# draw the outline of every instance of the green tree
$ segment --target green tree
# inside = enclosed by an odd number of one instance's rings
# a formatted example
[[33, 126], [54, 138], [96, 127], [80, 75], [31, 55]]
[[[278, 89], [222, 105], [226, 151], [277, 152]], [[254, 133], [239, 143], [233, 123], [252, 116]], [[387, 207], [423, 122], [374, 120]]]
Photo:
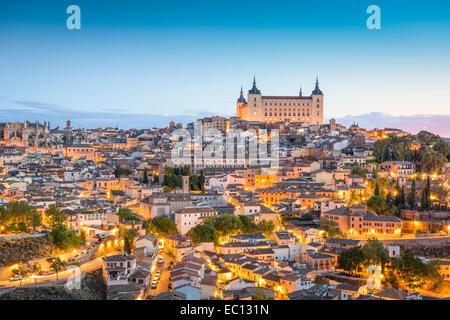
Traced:
[[252, 300], [266, 300], [268, 299], [267, 295], [264, 291], [260, 290], [255, 290], [254, 294], [252, 296]]
[[384, 247], [382, 243], [377, 240], [368, 240], [367, 244], [362, 247], [362, 252], [364, 256], [364, 265], [368, 266], [371, 265], [377, 265], [381, 266], [383, 272], [386, 265], [389, 261], [389, 254], [388, 250]]
[[260, 222], [256, 224], [256, 229], [258, 232], [262, 232], [266, 238], [266, 239], [270, 238], [270, 235], [274, 232], [275, 226], [272, 220], [261, 220]]
[[52, 229], [63, 225], [66, 223], [67, 219], [67, 215], [63, 212], [57, 206], [53, 205], [51, 205], [45, 212], [46, 217], [48, 222]]
[[157, 234], [161, 236], [171, 235], [175, 235], [178, 234], [178, 230], [176, 225], [174, 221], [170, 219], [166, 216], [161, 216], [159, 217], [155, 217], [152, 221], [152, 222], [156, 229]]
[[424, 190], [422, 191], [421, 200], [421, 209], [422, 211], [427, 210], [427, 204], [426, 191]]
[[219, 241], [225, 241], [229, 236], [237, 234], [241, 231], [242, 227], [241, 221], [236, 215], [232, 214], [220, 214], [222, 215], [208, 217], [203, 224], [211, 225], [215, 228], [218, 240]]
[[361, 271], [361, 266], [364, 261], [364, 256], [361, 247], [357, 246], [344, 251], [339, 255], [338, 260], [338, 268], [342, 269], [348, 272], [353, 275], [355, 275]]
[[64, 225], [57, 225], [52, 228], [51, 232], [48, 236], [49, 240], [59, 248], [62, 250], [66, 250], [71, 248], [80, 246], [82, 242], [81, 236], [78, 236], [74, 230], [70, 230]]
[[139, 219], [134, 213], [133, 215], [133, 211], [127, 208], [122, 207], [121, 206], [116, 214], [119, 216], [119, 220], [120, 222], [129, 221], [139, 221]]
[[376, 183], [376, 188], [375, 186], [374, 196], [380, 196], [380, 187], [377, 181]]
[[367, 205], [368, 209], [375, 212], [379, 215], [384, 215], [389, 214], [389, 208], [385, 199], [381, 196], [373, 196], [367, 201]]
[[352, 172], [352, 175], [358, 176], [363, 178], [365, 179], [368, 172], [368, 170], [360, 167], [356, 167], [358, 168], [353, 168], [351, 174]]
[[245, 215], [240, 215], [239, 218], [241, 222], [242, 226], [241, 232], [245, 234], [249, 233], [253, 233], [256, 232], [256, 224], [252, 221], [250, 217]]
[[147, 168], [145, 168], [143, 174], [143, 182], [144, 184], [148, 184], [149, 182], [148, 176], [148, 172]]
[[191, 237], [192, 239], [193, 244], [196, 244], [204, 242], [215, 242], [217, 237], [216, 236], [216, 232], [215, 228], [211, 225], [207, 225], [201, 224], [196, 226], [188, 231], [187, 236]]
[[427, 280], [427, 275], [428, 269], [425, 263], [422, 262], [422, 260], [414, 256], [413, 252], [405, 252], [398, 258], [392, 260], [392, 266], [396, 273], [399, 280], [409, 289], [413, 289], [420, 288], [424, 286]]
[[436, 196], [439, 201], [439, 206], [446, 206], [447, 204], [448, 195], [448, 191], [445, 186], [441, 185], [437, 185], [432, 187], [431, 188], [432, 193]]
[[429, 175], [427, 176], [426, 191], [426, 203], [427, 209], [430, 209], [431, 205], [431, 180]]
[[64, 261], [59, 257], [50, 257], [52, 258], [48, 258], [47, 261], [50, 265], [50, 269], [54, 272], [56, 273], [56, 278], [58, 281], [58, 276], [60, 271], [67, 267], [67, 263]]
[[121, 166], [117, 166], [114, 172], [116, 178], [126, 177], [130, 176], [132, 172], [130, 168], [123, 167]]
[[339, 237], [343, 237], [343, 234], [336, 221], [325, 218], [321, 218], [320, 223], [320, 229], [324, 231], [324, 238], [328, 239], [329, 238]]
[[157, 233], [157, 229], [152, 219], [150, 219], [143, 222], [143, 227], [146, 231], [146, 234], [149, 234], [155, 236]]
[[413, 209], [415, 209], [416, 205], [416, 181], [414, 178], [411, 187], [410, 193], [408, 198], [408, 202], [409, 206]]
[[137, 236], [138, 236], [138, 232], [136, 228], [133, 228], [129, 229], [125, 229], [121, 230], [121, 234], [122, 238], [124, 241], [123, 249], [126, 254], [132, 254], [132, 253], [134, 249], [134, 241]]

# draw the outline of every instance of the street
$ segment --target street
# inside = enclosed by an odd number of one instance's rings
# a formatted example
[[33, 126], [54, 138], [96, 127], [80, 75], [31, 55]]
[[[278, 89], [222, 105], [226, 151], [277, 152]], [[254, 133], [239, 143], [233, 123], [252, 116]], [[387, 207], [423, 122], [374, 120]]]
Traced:
[[[149, 293], [151, 296], [155, 296], [161, 293], [165, 292], [169, 292], [170, 290], [168, 287], [169, 284], [170, 270], [168, 270], [171, 261], [174, 261], [174, 265], [176, 261], [172, 258], [171, 258], [164, 253], [161, 253], [158, 255], [164, 259], [164, 264], [162, 268], [157, 267], [153, 273], [151, 282], [154, 281], [153, 280], [153, 276], [159, 269], [162, 273], [160, 279], [158, 282], [157, 287], [156, 289], [150, 289]], [[150, 284], [151, 287], [151, 283]]]

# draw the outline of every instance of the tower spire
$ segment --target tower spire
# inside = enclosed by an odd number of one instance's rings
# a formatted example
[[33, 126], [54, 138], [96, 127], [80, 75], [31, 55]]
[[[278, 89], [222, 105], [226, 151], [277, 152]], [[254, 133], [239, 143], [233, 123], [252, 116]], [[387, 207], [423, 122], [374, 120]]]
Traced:
[[299, 92], [299, 96], [302, 97], [302, 86], [300, 86]]
[[246, 102], [245, 97], [244, 99], [243, 88], [241, 85], [240, 95], [237, 101], [237, 102], [241, 102], [245, 104]]
[[315, 88], [312, 93], [312, 94], [321, 95], [323, 94], [319, 87], [319, 83], [318, 76], [316, 76]]
[[257, 89], [256, 84], [256, 79], [255, 75], [253, 81], [253, 85], [252, 89], [249, 90], [249, 93], [252, 94], [260, 94], [260, 91]]

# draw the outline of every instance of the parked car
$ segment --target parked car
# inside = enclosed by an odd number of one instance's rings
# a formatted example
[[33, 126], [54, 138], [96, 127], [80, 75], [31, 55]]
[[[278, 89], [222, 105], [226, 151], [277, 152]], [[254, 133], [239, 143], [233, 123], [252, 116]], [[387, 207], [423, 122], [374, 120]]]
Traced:
[[10, 278], [10, 281], [17, 281], [22, 280], [22, 276], [18, 275], [15, 276]]
[[41, 234], [47, 234], [51, 232], [47, 230], [43, 230], [42, 229]]

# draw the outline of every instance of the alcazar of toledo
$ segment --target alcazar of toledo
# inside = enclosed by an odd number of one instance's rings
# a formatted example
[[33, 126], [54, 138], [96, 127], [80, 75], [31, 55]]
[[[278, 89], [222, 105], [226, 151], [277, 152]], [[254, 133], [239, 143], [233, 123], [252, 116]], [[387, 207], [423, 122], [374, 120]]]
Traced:
[[294, 122], [305, 122], [312, 125], [323, 124], [324, 106], [324, 96], [319, 87], [318, 79], [316, 79], [315, 88], [310, 96], [303, 96], [301, 88], [298, 96], [263, 96], [256, 86], [256, 82], [254, 78], [252, 88], [248, 91], [247, 100], [244, 97], [242, 87], [241, 89], [240, 96], [237, 101], [237, 116], [242, 119], [248, 121], [256, 121], [270, 123], [283, 121]]

